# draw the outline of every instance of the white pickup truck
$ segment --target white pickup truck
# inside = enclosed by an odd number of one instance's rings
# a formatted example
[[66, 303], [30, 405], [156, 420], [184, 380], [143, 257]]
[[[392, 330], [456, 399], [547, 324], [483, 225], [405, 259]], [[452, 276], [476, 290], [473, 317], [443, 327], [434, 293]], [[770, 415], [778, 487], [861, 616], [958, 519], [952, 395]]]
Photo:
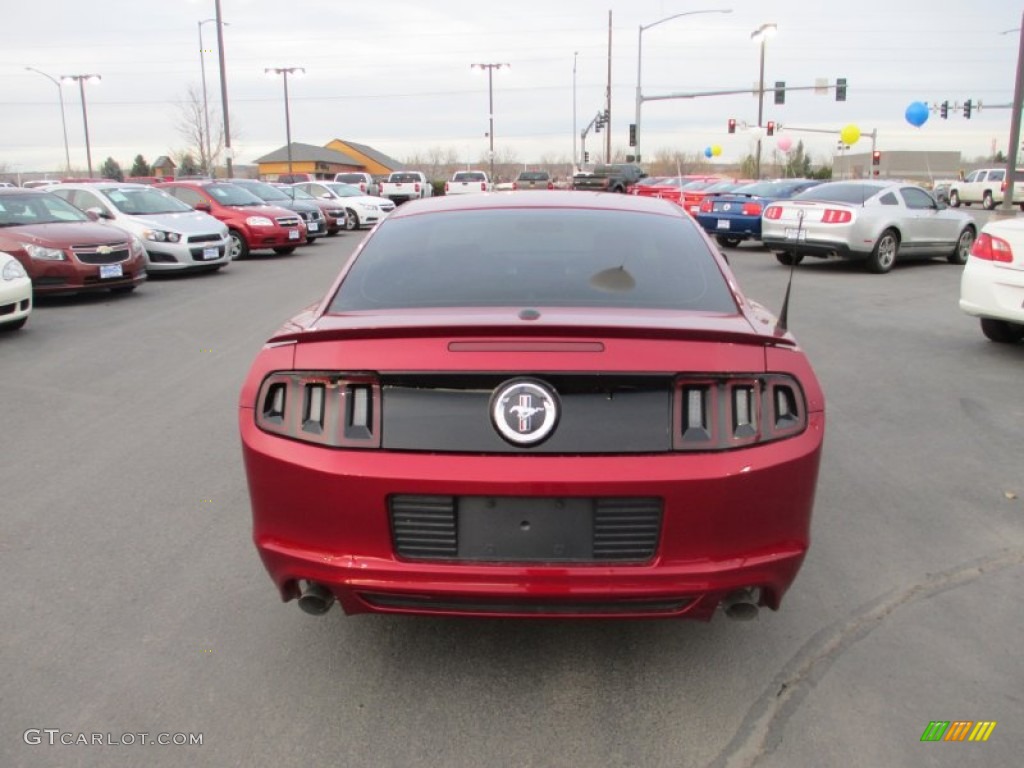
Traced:
[[381, 182], [379, 196], [392, 200], [396, 205], [415, 199], [430, 197], [433, 191], [431, 184], [424, 173], [416, 171], [397, 171], [391, 173], [386, 181]]
[[[962, 204], [968, 205], [979, 203], [986, 209], [990, 210], [1002, 203], [1005, 189], [1005, 168], [988, 168], [971, 171], [963, 180], [953, 180], [943, 183], [948, 184], [948, 200], [951, 207], [958, 207]], [[1014, 180], [1013, 203], [1024, 206], [1024, 170], [1017, 169]]]
[[445, 183], [445, 195], [451, 195], [483, 193], [492, 191], [492, 185], [487, 173], [483, 171], [472, 170], [454, 172], [453, 178]]

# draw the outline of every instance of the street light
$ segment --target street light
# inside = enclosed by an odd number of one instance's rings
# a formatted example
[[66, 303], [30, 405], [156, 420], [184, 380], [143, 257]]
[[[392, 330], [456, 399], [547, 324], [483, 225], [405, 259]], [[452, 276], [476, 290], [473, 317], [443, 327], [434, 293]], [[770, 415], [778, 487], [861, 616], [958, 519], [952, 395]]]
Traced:
[[[751, 40], [760, 40], [760, 67], [759, 88], [758, 127], [762, 128], [763, 120], [764, 80], [765, 48], [766, 40], [777, 32], [777, 23], [765, 23], [751, 33]], [[755, 179], [760, 179], [762, 146], [762, 136], [759, 131], [757, 143], [757, 149]]]
[[493, 70], [511, 66], [507, 63], [472, 63], [471, 69], [476, 68], [487, 70], [488, 76], [489, 100], [489, 144], [490, 176], [491, 182], [494, 183], [494, 125], [493, 102]]
[[678, 13], [662, 19], [647, 25], [640, 25], [638, 32], [638, 58], [635, 115], [635, 141], [634, 152], [637, 158], [641, 157], [640, 145], [641, 135], [641, 107], [643, 99], [641, 89], [642, 41], [643, 31], [680, 17], [703, 14], [720, 13], [726, 14], [731, 13], [733, 9], [716, 9], [714, 10], [701, 10]]
[[572, 151], [573, 163], [573, 173], [575, 173], [578, 167], [577, 140], [577, 100], [576, 95], [577, 91], [576, 87], [577, 63], [578, 51], [574, 51], [573, 68], [573, 128], [572, 132], [573, 138], [573, 147]]
[[88, 178], [93, 178], [93, 168], [91, 158], [91, 151], [88, 125], [86, 101], [84, 87], [85, 82], [95, 83], [101, 81], [101, 76], [97, 74], [78, 74], [76, 75], [65, 75], [61, 76], [61, 82], [77, 82], [79, 87], [82, 107], [85, 138], [85, 143], [87, 155]]
[[[199, 49], [201, 68], [201, 72], [203, 95], [203, 109], [205, 140], [205, 171], [207, 175], [211, 175], [212, 155], [209, 120], [207, 85], [205, 70], [205, 52], [202, 34], [202, 27], [205, 23], [212, 22], [217, 22], [217, 18], [209, 18], [198, 22]], [[221, 22], [222, 25], [228, 26], [228, 22]]]
[[32, 67], [26, 66], [26, 70], [35, 72], [49, 79], [58, 88], [63, 133], [66, 162], [66, 171], [69, 177], [71, 172], [69, 149], [64, 107], [62, 87], [60, 81], [48, 74]]
[[292, 175], [292, 156], [290, 122], [290, 115], [288, 85], [288, 75], [301, 75], [305, 74], [305, 69], [301, 67], [289, 67], [287, 68], [265, 68], [265, 74], [270, 75], [282, 75], [284, 84], [284, 97], [286, 124], [287, 158], [289, 175]]

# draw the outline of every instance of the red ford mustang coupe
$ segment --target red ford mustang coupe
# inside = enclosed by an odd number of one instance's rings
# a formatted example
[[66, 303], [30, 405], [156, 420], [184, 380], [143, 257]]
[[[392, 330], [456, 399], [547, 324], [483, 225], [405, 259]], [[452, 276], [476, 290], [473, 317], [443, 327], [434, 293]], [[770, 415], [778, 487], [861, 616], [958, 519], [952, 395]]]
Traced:
[[336, 599], [346, 613], [373, 612], [479, 616], [688, 617], [709, 620], [719, 605], [730, 618], [753, 618], [762, 605], [776, 610], [806, 555], [825, 422], [823, 392], [802, 350], [765, 309], [743, 296], [720, 252], [682, 209], [659, 199], [591, 193], [546, 191], [414, 201], [398, 209], [364, 241], [320, 303], [298, 315], [267, 341], [253, 364], [240, 396], [239, 421], [253, 514], [255, 545], [281, 596], [313, 614], [325, 613]]

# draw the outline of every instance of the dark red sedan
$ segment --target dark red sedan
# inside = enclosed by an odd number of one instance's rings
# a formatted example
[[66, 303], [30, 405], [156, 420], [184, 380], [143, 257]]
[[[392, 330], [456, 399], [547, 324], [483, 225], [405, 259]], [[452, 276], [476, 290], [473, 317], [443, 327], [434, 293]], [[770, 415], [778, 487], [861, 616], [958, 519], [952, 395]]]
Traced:
[[30, 278], [35, 295], [89, 292], [106, 290], [123, 293], [131, 292], [146, 279], [146, 252], [142, 243], [136, 236], [110, 224], [101, 223], [56, 195], [48, 192], [15, 188], [0, 190], [0, 250], [9, 253], [21, 263]]
[[282, 597], [317, 615], [337, 600], [346, 613], [375, 612], [456, 615], [710, 618], [720, 605], [729, 617], [751, 618], [762, 605], [776, 610], [806, 555], [825, 421], [823, 392], [802, 350], [765, 309], [743, 297], [720, 252], [682, 208], [658, 199], [581, 192], [548, 191], [414, 201], [397, 209], [362, 243], [322, 301], [288, 322], [259, 352], [240, 394], [239, 421], [253, 514], [255, 544]]

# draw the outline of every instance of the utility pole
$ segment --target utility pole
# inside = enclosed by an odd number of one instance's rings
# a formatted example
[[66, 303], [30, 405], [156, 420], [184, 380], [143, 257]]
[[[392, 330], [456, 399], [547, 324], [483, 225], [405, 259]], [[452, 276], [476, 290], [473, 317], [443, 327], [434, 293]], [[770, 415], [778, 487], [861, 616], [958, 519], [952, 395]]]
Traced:
[[488, 130], [489, 144], [490, 178], [494, 184], [494, 119], [493, 96], [493, 70], [511, 66], [507, 63], [473, 63], [470, 68], [478, 68], [487, 71], [488, 77], [489, 107], [489, 132]]
[[607, 120], [605, 127], [606, 131], [606, 144], [605, 159], [606, 163], [611, 163], [611, 89], [612, 67], [612, 11], [609, 9], [608, 18], [608, 45], [607, 68], [606, 103], [606, 107], [605, 112]]
[[215, 0], [215, 10], [219, 56], [220, 81], [222, 102], [222, 115], [224, 131], [224, 141], [227, 179], [233, 178], [233, 163], [231, 141], [225, 62], [223, 35], [223, 28], [221, 8], [221, 0]]
[[1006, 186], [998, 216], [1013, 216], [1013, 196], [1015, 181], [1017, 158], [1020, 140], [1021, 126], [1021, 111], [1024, 104], [1024, 13], [1022, 13], [1016, 77], [1011, 115], [1011, 134], [1009, 140], [1005, 178]]

